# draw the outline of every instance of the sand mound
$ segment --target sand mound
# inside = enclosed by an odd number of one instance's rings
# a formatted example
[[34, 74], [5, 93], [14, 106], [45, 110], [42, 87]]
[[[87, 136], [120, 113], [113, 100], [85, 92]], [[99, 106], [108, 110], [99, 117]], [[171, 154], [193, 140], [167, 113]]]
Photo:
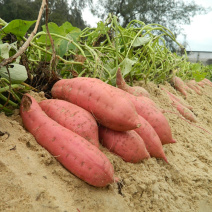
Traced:
[[[101, 147], [102, 151], [107, 155], [114, 167], [116, 176], [121, 179], [121, 183], [118, 185], [114, 183], [105, 188], [97, 188], [90, 186], [73, 175], [61, 166], [46, 150], [39, 146], [31, 134], [24, 129], [18, 111], [12, 117], [6, 117], [2, 112], [0, 115], [0, 211], [13, 211], [17, 212], [30, 211], [49, 212], [47, 211], [71, 212], [150, 212], [180, 212], [184, 211], [189, 212], [208, 212], [212, 211], [212, 135], [207, 132], [212, 133], [212, 88], [208, 86], [203, 89], [203, 95], [200, 96], [194, 93], [188, 95], [186, 102], [193, 106], [193, 111], [197, 117], [197, 121], [196, 126], [190, 124], [181, 118], [181, 116], [170, 112], [178, 113], [171, 105], [168, 97], [159, 87], [152, 83], [144, 87], [150, 92], [153, 100], [162, 108], [166, 111], [165, 115], [169, 121], [172, 129], [173, 137], [177, 140], [177, 144], [172, 144], [164, 145], [164, 150], [168, 160], [169, 164], [159, 159], [151, 158], [138, 164], [133, 164], [125, 162], [117, 156], [110, 153], [105, 148]], [[161, 86], [182, 98], [169, 84]], [[34, 94], [38, 101], [44, 98], [41, 94]], [[206, 131], [202, 130], [203, 127]]]

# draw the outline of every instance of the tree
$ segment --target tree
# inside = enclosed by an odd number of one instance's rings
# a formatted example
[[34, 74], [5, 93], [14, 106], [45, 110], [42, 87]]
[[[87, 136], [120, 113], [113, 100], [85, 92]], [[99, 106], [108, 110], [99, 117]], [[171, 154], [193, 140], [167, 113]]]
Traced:
[[[80, 1], [76, 0], [71, 1], [71, 4], [69, 5], [67, 0], [48, 0], [48, 3], [50, 11], [49, 18], [49, 22], [51, 21], [59, 25], [63, 24], [64, 22], [68, 21], [74, 26], [78, 27], [82, 29], [86, 27], [84, 20], [83, 20], [81, 11], [86, 5], [89, 0]], [[41, 4], [41, 0], [0, 0], [0, 18], [1, 18], [7, 22], [9, 22], [15, 19], [32, 20], [36, 20], [39, 10]], [[44, 24], [44, 19], [43, 19], [41, 24]]]
[[193, 2], [185, 2], [182, 0], [142, 0], [144, 1], [138, 0], [98, 0], [97, 5], [94, 7], [93, 5], [91, 10], [94, 15], [96, 15], [102, 19], [106, 18], [108, 13], [112, 13], [118, 17], [123, 27], [125, 27], [131, 20], [136, 19], [144, 22], [145, 24], [156, 23], [164, 26], [171, 30], [176, 36], [179, 35], [182, 30], [182, 25], [186, 24], [190, 24], [191, 18], [198, 14], [204, 14], [208, 12], [210, 8], [205, 8], [196, 4], [192, 1]]

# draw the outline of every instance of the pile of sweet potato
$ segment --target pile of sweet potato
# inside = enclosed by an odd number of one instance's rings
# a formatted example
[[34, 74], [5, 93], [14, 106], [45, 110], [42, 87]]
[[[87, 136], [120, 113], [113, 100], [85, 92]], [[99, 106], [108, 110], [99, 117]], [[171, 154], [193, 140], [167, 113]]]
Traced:
[[38, 143], [48, 150], [63, 166], [75, 175], [89, 184], [94, 186], [101, 187], [105, 186], [117, 180], [114, 176], [114, 170], [112, 165], [106, 156], [99, 148], [100, 143], [110, 151], [121, 157], [124, 161], [135, 163], [150, 157], [160, 158], [167, 162], [162, 145], [176, 142], [172, 137], [171, 129], [168, 122], [161, 110], [148, 96], [148, 92], [142, 89], [141, 91], [135, 92], [136, 87], [130, 89], [133, 93], [120, 89], [120, 81], [122, 76], [117, 74], [117, 88], [95, 78], [80, 77], [71, 79], [63, 79], [54, 84], [52, 91], [52, 95], [54, 99], [44, 100], [39, 103], [31, 96], [28, 93], [23, 96], [20, 108], [20, 112], [25, 128], [34, 136]]

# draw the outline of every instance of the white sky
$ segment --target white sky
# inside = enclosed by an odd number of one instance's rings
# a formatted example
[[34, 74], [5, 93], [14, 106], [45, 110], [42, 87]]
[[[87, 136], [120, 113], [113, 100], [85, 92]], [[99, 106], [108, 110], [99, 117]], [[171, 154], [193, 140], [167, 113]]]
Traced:
[[[212, 53], [212, 10], [211, 12], [205, 15], [198, 15], [193, 18], [190, 25], [186, 25], [182, 27], [184, 29], [184, 33], [178, 37], [178, 41], [183, 44], [184, 38], [183, 34], [185, 34], [187, 43], [188, 43], [187, 50], [194, 51], [211, 51]], [[85, 9], [83, 12], [83, 19], [92, 27], [96, 27], [97, 24], [100, 19], [96, 17], [95, 17], [90, 13], [89, 9]], [[212, 0], [194, 0], [196, 4], [201, 5], [205, 7], [211, 7], [212, 9]], [[184, 0], [187, 1], [192, 1], [190, 0]], [[71, 0], [68, 1], [71, 2]]]

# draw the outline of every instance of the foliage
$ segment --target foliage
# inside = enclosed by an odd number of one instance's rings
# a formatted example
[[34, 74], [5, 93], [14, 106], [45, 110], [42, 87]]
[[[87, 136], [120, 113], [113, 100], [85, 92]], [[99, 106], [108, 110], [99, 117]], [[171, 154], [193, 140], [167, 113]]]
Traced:
[[[167, 35], [179, 48], [184, 49], [177, 41], [173, 33], [164, 26], [157, 24], [146, 24], [140, 21], [136, 20], [131, 21], [125, 28], [120, 25], [116, 16], [109, 14], [108, 19], [104, 22], [99, 22], [96, 28], [86, 28], [82, 31], [67, 21], [60, 26], [52, 22], [48, 23], [49, 32], [53, 40], [56, 53], [56, 64], [53, 68], [56, 74], [64, 78], [70, 78], [82, 76], [98, 78], [110, 84], [115, 85], [116, 74], [118, 67], [121, 67], [122, 73], [126, 80], [130, 80], [131, 84], [135, 80], [153, 81], [156, 83], [163, 83], [170, 80], [175, 73], [183, 79], [194, 79], [198, 82], [205, 77], [211, 79], [212, 74], [211, 67], [200, 64], [192, 64], [187, 61], [186, 51], [184, 56], [180, 56], [170, 51], [164, 38]], [[54, 55], [49, 37], [46, 30], [46, 26], [42, 25], [42, 30], [36, 34], [22, 57], [17, 59], [15, 63], [0, 69], [0, 99], [8, 104], [18, 104], [19, 99], [19, 95], [31, 86], [41, 90], [47, 89], [52, 77], [54, 78], [51, 63]], [[34, 22], [29, 22], [22, 20], [14, 20], [7, 24], [0, 18], [0, 24], [6, 25], [0, 31], [0, 61], [16, 53], [21, 43], [27, 39], [24, 36], [29, 28]], [[7, 38], [8, 33], [13, 35], [19, 39], [11, 43]], [[42, 81], [44, 86], [40, 87]], [[11, 107], [4, 108], [5, 111]], [[11, 95], [12, 99], [8, 100]]]

